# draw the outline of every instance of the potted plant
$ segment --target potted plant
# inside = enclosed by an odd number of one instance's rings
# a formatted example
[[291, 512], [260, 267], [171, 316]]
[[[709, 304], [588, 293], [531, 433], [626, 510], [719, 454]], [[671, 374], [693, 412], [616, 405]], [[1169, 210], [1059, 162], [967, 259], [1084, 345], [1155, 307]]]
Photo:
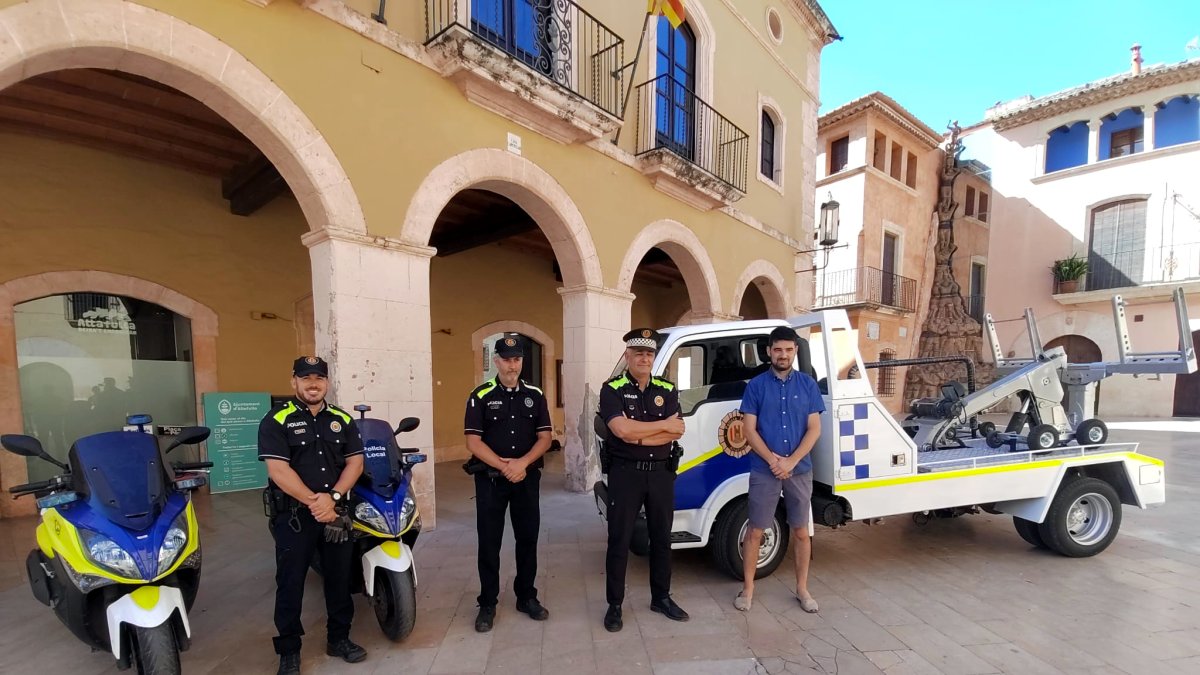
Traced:
[[1074, 252], [1069, 258], [1057, 260], [1050, 268], [1056, 283], [1058, 293], [1072, 293], [1078, 291], [1082, 279], [1088, 271], [1088, 263], [1086, 259], [1081, 258]]

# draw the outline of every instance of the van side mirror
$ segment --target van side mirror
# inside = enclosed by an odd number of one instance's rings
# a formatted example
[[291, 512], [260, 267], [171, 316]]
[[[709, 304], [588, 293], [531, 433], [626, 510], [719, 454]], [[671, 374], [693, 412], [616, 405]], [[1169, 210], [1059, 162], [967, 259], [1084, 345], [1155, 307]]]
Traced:
[[184, 427], [167, 448], [166, 452], [170, 452], [176, 448], [185, 445], [195, 445], [207, 439], [211, 433], [209, 428], [200, 426]]
[[412, 431], [419, 427], [420, 422], [419, 418], [413, 417], [406, 417], [399, 422], [393, 435], [397, 435], [401, 433]]

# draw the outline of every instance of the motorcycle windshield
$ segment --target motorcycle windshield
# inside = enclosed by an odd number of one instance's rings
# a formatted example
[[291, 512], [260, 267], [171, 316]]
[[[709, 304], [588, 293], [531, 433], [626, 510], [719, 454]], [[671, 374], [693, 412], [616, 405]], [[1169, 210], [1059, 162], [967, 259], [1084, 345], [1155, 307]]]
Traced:
[[394, 430], [385, 420], [366, 418], [357, 422], [364, 449], [364, 468], [361, 482], [368, 488], [386, 498], [391, 498], [399, 485], [402, 474], [399, 463], [399, 449], [395, 441]]
[[85, 437], [76, 441], [70, 452], [72, 475], [76, 483], [76, 489], [85, 495], [91, 508], [112, 522], [131, 530], [142, 531], [152, 526], [167, 496], [165, 475], [157, 442], [153, 436], [136, 432], [106, 432]]

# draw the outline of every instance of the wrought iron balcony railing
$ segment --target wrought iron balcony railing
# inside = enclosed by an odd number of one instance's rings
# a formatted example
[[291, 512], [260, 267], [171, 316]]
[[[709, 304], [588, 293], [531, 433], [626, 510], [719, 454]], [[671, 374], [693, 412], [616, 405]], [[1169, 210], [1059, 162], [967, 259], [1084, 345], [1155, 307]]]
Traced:
[[1200, 279], [1200, 243], [1189, 243], [1180, 245], [1152, 247], [1107, 254], [1090, 253], [1088, 261], [1086, 290], [1103, 290], [1138, 286], [1148, 284]]
[[816, 304], [817, 308], [827, 308], [866, 304], [896, 308], [903, 311], [911, 312], [916, 310], [916, 293], [917, 285], [915, 280], [872, 267], [861, 267], [852, 269], [826, 273], [821, 275], [818, 282], [818, 295]]
[[529, 69], [582, 98], [614, 117], [620, 118], [625, 79], [624, 60], [624, 40], [571, 0], [431, 0], [426, 0], [426, 32], [428, 44], [456, 26], [467, 30], [480, 40], [497, 48], [526, 65]]
[[639, 156], [660, 149], [669, 151], [739, 191], [745, 192], [750, 148], [749, 135], [670, 75], [664, 74], [637, 86], [637, 130], [636, 151]]

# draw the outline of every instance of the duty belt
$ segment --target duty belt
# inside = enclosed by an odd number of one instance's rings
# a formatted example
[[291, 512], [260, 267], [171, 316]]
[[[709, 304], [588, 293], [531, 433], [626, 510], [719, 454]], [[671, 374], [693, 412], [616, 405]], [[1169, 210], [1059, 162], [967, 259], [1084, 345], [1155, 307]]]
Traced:
[[656, 471], [666, 469], [668, 464], [669, 460], [633, 460], [615, 457], [611, 460], [619, 466], [632, 468], [638, 471]]

